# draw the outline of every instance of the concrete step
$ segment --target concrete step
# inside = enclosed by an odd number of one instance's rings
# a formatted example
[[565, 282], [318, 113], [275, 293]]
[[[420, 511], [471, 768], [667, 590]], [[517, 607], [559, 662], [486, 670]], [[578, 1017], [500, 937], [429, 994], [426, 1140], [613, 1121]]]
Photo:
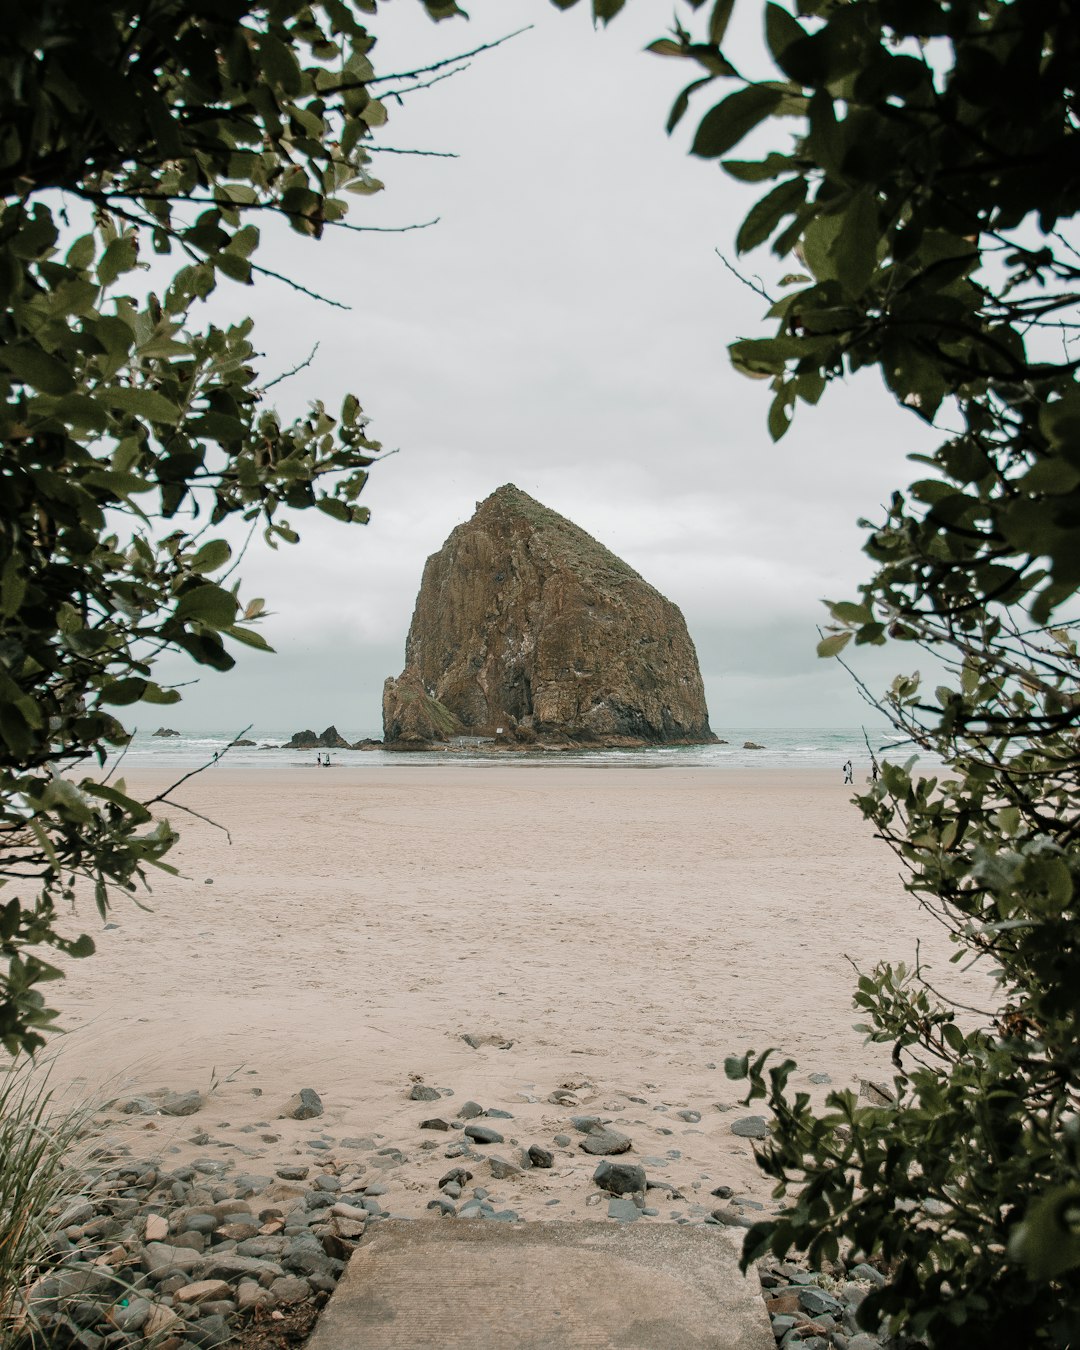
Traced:
[[737, 1268], [742, 1233], [720, 1228], [655, 1223], [454, 1221], [387, 1219], [374, 1224], [354, 1255], [320, 1318], [307, 1350], [601, 1350], [774, 1350], [775, 1345], [755, 1274], [744, 1277]]

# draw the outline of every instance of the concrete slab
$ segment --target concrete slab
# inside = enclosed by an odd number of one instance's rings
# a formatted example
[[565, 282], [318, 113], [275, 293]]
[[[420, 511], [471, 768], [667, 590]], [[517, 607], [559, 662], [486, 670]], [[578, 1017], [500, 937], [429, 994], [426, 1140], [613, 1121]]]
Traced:
[[578, 1350], [774, 1350], [775, 1345], [756, 1276], [744, 1277], [737, 1268], [742, 1233], [719, 1228], [638, 1222], [628, 1226], [597, 1222], [531, 1222], [381, 1220], [361, 1243], [321, 1316], [307, 1350]]

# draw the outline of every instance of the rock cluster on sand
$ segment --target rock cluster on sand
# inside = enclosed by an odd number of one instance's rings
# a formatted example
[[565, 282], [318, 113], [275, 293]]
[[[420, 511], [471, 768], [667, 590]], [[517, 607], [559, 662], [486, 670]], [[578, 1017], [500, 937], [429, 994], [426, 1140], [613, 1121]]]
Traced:
[[508, 483], [479, 504], [473, 518], [453, 530], [441, 550], [427, 560], [406, 645], [406, 665], [401, 677], [385, 682], [383, 706], [385, 744], [390, 749], [423, 748], [461, 732], [515, 745], [572, 743], [621, 746], [713, 742], [696, 653], [680, 611], [619, 558], [571, 522]]
[[[672, 1126], [607, 1113], [569, 1114], [593, 1096], [593, 1085], [579, 1079], [557, 1085], [546, 1101], [559, 1109], [545, 1120], [544, 1143], [508, 1109], [457, 1097], [452, 1089], [413, 1080], [401, 1093], [416, 1108], [415, 1133], [405, 1127], [395, 1144], [382, 1135], [340, 1137], [326, 1132], [321, 1094], [307, 1086], [270, 1112], [276, 1121], [300, 1121], [309, 1130], [294, 1137], [289, 1156], [261, 1160], [194, 1155], [184, 1163], [132, 1158], [128, 1144], [105, 1138], [69, 1176], [72, 1190], [54, 1207], [48, 1229], [56, 1265], [27, 1290], [29, 1312], [42, 1331], [39, 1344], [81, 1350], [119, 1350], [153, 1345], [156, 1350], [208, 1350], [231, 1343], [241, 1350], [267, 1350], [268, 1321], [296, 1344], [307, 1334], [356, 1244], [381, 1220], [421, 1204], [428, 1221], [516, 1222], [552, 1213], [551, 1180], [571, 1180], [599, 1222], [666, 1221], [746, 1229], [762, 1216], [763, 1205], [723, 1184], [714, 1188], [685, 1164], [682, 1150], [670, 1147]], [[859, 1330], [855, 1317], [862, 1299], [884, 1279], [875, 1268], [853, 1263], [812, 1274], [797, 1264], [766, 1259], [757, 1266], [776, 1341], [787, 1350], [876, 1350], [880, 1339]], [[112, 1104], [125, 1117], [200, 1115], [210, 1103], [200, 1092], [161, 1090]], [[681, 1121], [685, 1134], [697, 1134], [703, 1110], [657, 1104], [655, 1121]], [[188, 1142], [211, 1152], [225, 1145], [217, 1127], [198, 1128]], [[282, 1143], [269, 1118], [255, 1124], [265, 1142]], [[439, 1100], [444, 1111], [434, 1138], [430, 1103]], [[672, 1167], [684, 1169], [674, 1182], [656, 1174]]]

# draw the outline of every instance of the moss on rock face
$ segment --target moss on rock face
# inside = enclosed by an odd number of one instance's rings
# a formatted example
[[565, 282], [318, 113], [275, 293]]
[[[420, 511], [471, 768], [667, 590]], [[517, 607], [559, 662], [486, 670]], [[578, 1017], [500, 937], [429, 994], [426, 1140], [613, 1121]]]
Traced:
[[533, 741], [628, 744], [713, 742], [697, 658], [681, 612], [616, 555], [571, 522], [508, 483], [479, 504], [473, 518], [454, 529], [441, 550], [428, 559], [407, 640], [405, 672], [384, 688], [384, 730], [387, 746], [443, 739], [457, 731]]
[[423, 748], [434, 742], [445, 742], [461, 730], [460, 722], [447, 707], [429, 695], [413, 671], [406, 670], [398, 680], [388, 678], [384, 684], [383, 711], [385, 741], [401, 748]]

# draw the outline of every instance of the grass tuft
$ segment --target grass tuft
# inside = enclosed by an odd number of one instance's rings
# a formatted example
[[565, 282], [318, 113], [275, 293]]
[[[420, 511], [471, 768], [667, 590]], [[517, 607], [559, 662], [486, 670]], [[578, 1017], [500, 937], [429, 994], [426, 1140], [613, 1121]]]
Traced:
[[34, 1333], [25, 1298], [30, 1285], [55, 1261], [48, 1224], [50, 1213], [73, 1180], [64, 1160], [82, 1131], [88, 1114], [86, 1108], [60, 1109], [54, 1105], [49, 1066], [25, 1058], [0, 1065], [0, 1350], [34, 1342]]

